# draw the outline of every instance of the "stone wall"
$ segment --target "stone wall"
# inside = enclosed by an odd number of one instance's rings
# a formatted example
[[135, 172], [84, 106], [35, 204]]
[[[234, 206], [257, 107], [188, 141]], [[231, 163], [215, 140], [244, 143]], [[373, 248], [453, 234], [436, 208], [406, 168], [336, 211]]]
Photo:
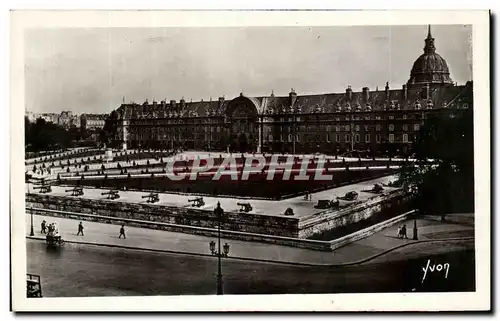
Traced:
[[317, 234], [364, 220], [369, 218], [376, 214], [389, 211], [394, 211], [394, 217], [404, 211], [403, 206], [407, 201], [407, 197], [402, 190], [397, 190], [388, 194], [384, 194], [379, 196], [375, 196], [368, 200], [360, 203], [355, 203], [351, 206], [339, 210], [331, 209], [302, 218], [299, 223], [299, 238], [308, 238]]
[[[38, 194], [28, 194], [26, 198], [26, 207], [56, 210], [76, 213], [89, 214], [126, 219], [199, 227], [212, 228], [217, 226], [217, 218], [213, 210], [204, 210], [186, 207], [174, 207], [146, 204], [139, 204], [102, 200], [94, 200], [82, 198], [70, 198], [62, 196], [57, 196]], [[221, 228], [225, 230], [289, 237], [298, 237], [298, 218], [279, 217], [255, 214], [225, 212], [222, 219]]]

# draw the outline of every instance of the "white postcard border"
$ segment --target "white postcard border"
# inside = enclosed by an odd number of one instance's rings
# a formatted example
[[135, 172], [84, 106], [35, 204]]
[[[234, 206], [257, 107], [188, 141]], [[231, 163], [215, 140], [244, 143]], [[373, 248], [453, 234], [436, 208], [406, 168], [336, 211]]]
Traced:
[[[16, 11], [11, 14], [11, 133], [11, 225], [13, 311], [405, 311], [486, 310], [491, 307], [490, 284], [491, 249], [490, 222], [490, 118], [489, 13], [485, 11], [414, 11], [181, 11], [62, 11]], [[473, 28], [474, 129], [475, 157], [475, 199], [476, 293], [435, 293], [429, 294], [415, 293], [377, 294], [265, 295], [181, 296], [132, 297], [55, 298], [26, 299], [26, 235], [24, 203], [24, 85], [24, 31], [28, 28], [138, 27], [197, 26], [317, 26], [354, 25], [421, 25], [426, 24], [471, 24]]]

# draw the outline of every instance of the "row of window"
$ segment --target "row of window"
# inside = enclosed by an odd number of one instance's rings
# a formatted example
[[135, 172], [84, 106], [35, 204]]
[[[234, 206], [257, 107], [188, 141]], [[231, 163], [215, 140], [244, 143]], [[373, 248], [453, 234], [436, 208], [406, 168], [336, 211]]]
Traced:
[[[323, 126], [309, 126], [305, 125], [303, 126], [298, 126], [297, 131], [300, 132], [306, 132], [310, 131], [315, 132], [321, 131], [332, 132], [332, 131], [336, 132], [347, 131], [347, 132], [351, 131], [351, 125], [343, 125], [329, 126], [331, 125]], [[421, 123], [415, 123], [410, 127], [409, 124], [402, 124], [402, 131], [407, 131], [411, 128], [415, 132], [420, 130]], [[358, 125], [353, 126], [354, 131], [359, 132], [362, 128], [366, 131], [370, 131], [370, 125]], [[394, 131], [396, 127], [394, 124], [388, 124], [388, 131]], [[380, 123], [375, 126], [375, 131], [381, 131], [383, 127]], [[285, 127], [280, 127], [280, 131], [283, 132]], [[265, 131], [270, 132], [273, 130], [270, 128]]]
[[[362, 135], [358, 134], [354, 134], [354, 141], [358, 143], [360, 142], [369, 143], [371, 142], [371, 134], [364, 134], [364, 141], [361, 140]], [[401, 139], [402, 143], [406, 143], [410, 142], [408, 134], [402, 134]], [[388, 134], [388, 142], [393, 144], [396, 140], [395, 134]], [[345, 134], [343, 142], [351, 142], [351, 134]], [[380, 134], [375, 134], [375, 141], [380, 144], [382, 140]], [[341, 142], [341, 135], [337, 134], [334, 136], [336, 142]], [[331, 143], [330, 136], [327, 132], [326, 137], [326, 142]], [[288, 142], [293, 142], [293, 135], [289, 134], [288, 137]], [[273, 141], [273, 135], [268, 135], [268, 141], [271, 142]], [[296, 142], [300, 142], [300, 136], [296, 134], [295, 139]], [[316, 139], [310, 141], [320, 141], [320, 137], [316, 135]], [[280, 135], [279, 141], [283, 142], [283, 135]]]

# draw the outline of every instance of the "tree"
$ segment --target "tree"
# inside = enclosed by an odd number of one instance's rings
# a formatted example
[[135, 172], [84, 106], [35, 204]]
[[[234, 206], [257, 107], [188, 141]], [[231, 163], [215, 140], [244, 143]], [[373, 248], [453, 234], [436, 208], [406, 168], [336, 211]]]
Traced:
[[416, 164], [407, 164], [399, 174], [400, 183], [408, 190], [412, 190], [415, 195], [414, 199], [415, 205], [422, 213], [440, 215], [443, 220], [446, 213], [467, 212], [474, 212], [474, 157], [473, 134], [473, 119], [472, 110], [466, 110], [457, 118], [440, 117], [436, 116], [428, 119], [419, 131], [414, 148], [416, 159]]
[[116, 136], [118, 127], [118, 114], [116, 111], [112, 111], [108, 117], [106, 118], [105, 123], [102, 129], [99, 134], [99, 138], [101, 143], [104, 144], [109, 147], [115, 147], [118, 145], [116, 140]]

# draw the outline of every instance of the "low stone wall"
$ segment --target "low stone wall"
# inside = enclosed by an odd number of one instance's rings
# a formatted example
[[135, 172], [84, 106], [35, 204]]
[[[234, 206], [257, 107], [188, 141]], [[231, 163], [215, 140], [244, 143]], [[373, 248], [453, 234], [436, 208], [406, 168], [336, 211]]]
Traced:
[[[87, 214], [123, 219], [154, 222], [197, 227], [212, 228], [218, 225], [216, 216], [213, 210], [204, 210], [187, 207], [174, 207], [146, 204], [139, 204], [102, 200], [96, 200], [39, 194], [27, 194], [26, 199], [26, 208], [50, 209], [58, 211]], [[225, 212], [220, 227], [225, 230], [288, 237], [298, 237], [298, 218], [286, 217], [279, 217], [255, 214]]]
[[[396, 223], [390, 220], [402, 213], [407, 197], [402, 191], [395, 191], [386, 194], [374, 197], [364, 202], [338, 210], [326, 210], [318, 214], [308, 216], [300, 219], [291, 217], [279, 217], [255, 214], [226, 212], [221, 224], [221, 237], [250, 241], [262, 242], [325, 251], [330, 251], [372, 234], [382, 227]], [[217, 232], [217, 219], [213, 211], [184, 207], [174, 207], [146, 204], [139, 204], [102, 200], [96, 200], [39, 194], [27, 194], [26, 199], [26, 209], [36, 214], [113, 224], [125, 224], [132, 226], [209, 236], [215, 236]], [[367, 219], [373, 216], [387, 211], [391, 212], [391, 219], [339, 238], [333, 239], [311, 240], [311, 236]]]
[[393, 210], [394, 216], [400, 214], [401, 205], [407, 202], [407, 195], [401, 190], [397, 190], [390, 193], [386, 193], [382, 195], [376, 196], [366, 201], [341, 209], [331, 209], [302, 218], [299, 222], [299, 230], [298, 234], [299, 238], [308, 238], [315, 235], [364, 220], [368, 219], [374, 215]]
[[[225, 238], [256, 242], [262, 242], [321, 251], [334, 251], [334, 250], [369, 236], [387, 227], [400, 221], [404, 220], [415, 213], [415, 211], [410, 211], [398, 216], [370, 227], [331, 241], [323, 241], [266, 235], [252, 233], [221, 230], [221, 237]], [[104, 216], [61, 211], [36, 208], [26, 208], [27, 213], [32, 213], [36, 215], [40, 215], [73, 219], [83, 221], [90, 221], [109, 224], [125, 224], [129, 226], [154, 229], [199, 235], [216, 237], [218, 232], [216, 228], [207, 228], [164, 223], [158, 223], [129, 219], [122, 219]]]
[[[98, 215], [84, 214], [76, 212], [72, 212], [28, 207], [25, 212], [39, 215], [66, 218], [82, 221], [89, 221], [110, 224], [125, 224], [129, 226], [154, 229], [175, 232], [186, 233], [190, 234], [216, 237], [218, 232], [216, 228], [197, 227], [193, 226], [174, 224], [154, 222], [137, 220]], [[270, 243], [275, 244], [322, 251], [330, 251], [331, 247], [330, 242], [303, 239], [288, 237], [268, 235], [253, 233], [232, 231], [221, 229], [221, 237], [225, 238], [256, 242]]]

